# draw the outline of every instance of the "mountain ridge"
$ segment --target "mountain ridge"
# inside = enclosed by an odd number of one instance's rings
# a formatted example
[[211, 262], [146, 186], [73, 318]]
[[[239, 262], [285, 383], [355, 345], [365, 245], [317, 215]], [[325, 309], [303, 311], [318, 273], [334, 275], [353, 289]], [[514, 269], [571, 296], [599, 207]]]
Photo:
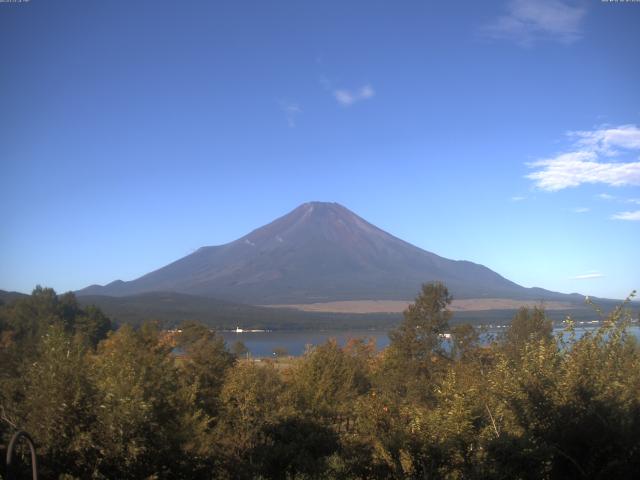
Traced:
[[125, 296], [157, 291], [166, 291], [218, 298], [229, 301], [260, 305], [294, 303], [311, 303], [342, 300], [408, 300], [414, 298], [422, 283], [430, 281], [443, 281], [456, 298], [481, 298], [494, 297], [530, 300], [582, 300], [583, 296], [562, 294], [538, 288], [524, 288], [482, 265], [464, 260], [451, 260], [413, 245], [379, 228], [337, 203], [307, 202], [269, 223], [250, 232], [234, 241], [222, 245], [201, 247], [193, 253], [131, 281], [116, 280], [104, 286], [93, 285], [79, 291], [78, 295], [96, 295]]

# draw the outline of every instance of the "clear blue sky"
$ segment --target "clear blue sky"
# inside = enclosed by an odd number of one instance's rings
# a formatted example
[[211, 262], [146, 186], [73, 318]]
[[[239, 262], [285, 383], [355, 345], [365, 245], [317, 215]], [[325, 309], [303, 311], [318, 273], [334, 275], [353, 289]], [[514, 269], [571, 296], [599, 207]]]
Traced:
[[227, 243], [310, 200], [336, 201], [398, 237], [442, 256], [479, 262], [522, 285], [619, 298], [640, 285], [640, 3], [553, 0], [477, 2], [375, 1], [68, 1], [32, 0], [20, 3], [0, 3], [0, 289], [28, 292], [38, 283], [63, 291], [119, 279], [130, 280], [204, 246]]

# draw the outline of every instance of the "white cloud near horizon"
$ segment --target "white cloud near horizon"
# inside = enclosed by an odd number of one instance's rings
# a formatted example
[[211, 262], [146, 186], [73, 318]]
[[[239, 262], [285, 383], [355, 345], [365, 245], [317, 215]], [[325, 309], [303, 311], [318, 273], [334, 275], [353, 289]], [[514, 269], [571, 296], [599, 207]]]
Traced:
[[571, 277], [569, 277], [569, 279], [574, 280], [586, 280], [599, 278], [603, 278], [604, 276], [605, 275], [599, 272], [591, 272], [589, 273], [576, 275]]
[[[578, 137], [573, 146], [574, 151], [559, 154], [553, 157], [532, 162], [527, 165], [539, 169], [525, 177], [535, 181], [535, 186], [541, 189], [549, 191], [557, 191], [587, 183], [593, 184], [600, 183], [616, 187], [629, 185], [634, 186], [640, 185], [640, 161], [625, 162], [608, 160], [611, 157], [620, 155], [622, 151], [636, 153], [640, 152], [640, 128], [634, 125], [624, 125], [619, 127], [607, 128], [601, 128], [593, 131], [569, 132], [568, 137]], [[598, 196], [603, 199], [614, 199], [610, 195], [602, 194]], [[603, 155], [607, 160], [602, 161]]]
[[346, 106], [350, 106], [355, 103], [365, 100], [369, 99], [375, 96], [375, 91], [371, 85], [367, 84], [355, 90], [338, 89], [333, 92], [334, 97], [341, 105]]
[[615, 220], [632, 221], [640, 221], [640, 210], [635, 210], [637, 211], [631, 211], [619, 212], [611, 216], [611, 219]]
[[498, 40], [511, 40], [524, 47], [532, 47], [539, 39], [549, 39], [565, 44], [573, 43], [582, 37], [582, 22], [586, 12], [584, 7], [573, 2], [557, 0], [509, 0], [506, 6], [507, 13], [500, 16], [490, 23], [484, 26], [482, 30], [487, 37]]

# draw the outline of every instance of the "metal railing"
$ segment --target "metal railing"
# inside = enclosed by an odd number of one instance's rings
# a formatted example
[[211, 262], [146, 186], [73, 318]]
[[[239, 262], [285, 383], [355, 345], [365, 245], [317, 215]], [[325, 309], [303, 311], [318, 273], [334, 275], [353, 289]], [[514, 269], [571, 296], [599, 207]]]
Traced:
[[15, 469], [13, 459], [14, 448], [20, 439], [24, 439], [29, 446], [31, 455], [31, 462], [32, 476], [33, 480], [38, 480], [38, 476], [37, 459], [35, 445], [30, 436], [25, 431], [17, 431], [12, 437], [9, 443], [6, 456], [6, 470], [7, 480], [15, 480]]

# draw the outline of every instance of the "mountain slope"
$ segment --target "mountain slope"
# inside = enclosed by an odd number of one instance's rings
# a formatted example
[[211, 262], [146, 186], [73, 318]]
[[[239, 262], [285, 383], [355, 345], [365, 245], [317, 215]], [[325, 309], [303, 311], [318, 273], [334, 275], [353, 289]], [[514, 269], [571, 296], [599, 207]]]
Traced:
[[21, 298], [26, 298], [28, 295], [21, 293], [17, 292], [0, 290], [0, 305], [5, 304], [9, 304]]
[[122, 296], [151, 292], [168, 291], [217, 298], [251, 304], [271, 304], [304, 303], [356, 299], [413, 299], [422, 283], [437, 280], [445, 282], [456, 298], [477, 298], [488, 297], [530, 299], [567, 299], [567, 296], [540, 289], [525, 289], [481, 265], [465, 261], [453, 261], [416, 247], [374, 226], [339, 204], [334, 203], [313, 202], [303, 204], [291, 212], [235, 241], [224, 245], [205, 247], [164, 267], [129, 282], [115, 281], [103, 287], [94, 285], [78, 292], [79, 295], [99, 295]]

